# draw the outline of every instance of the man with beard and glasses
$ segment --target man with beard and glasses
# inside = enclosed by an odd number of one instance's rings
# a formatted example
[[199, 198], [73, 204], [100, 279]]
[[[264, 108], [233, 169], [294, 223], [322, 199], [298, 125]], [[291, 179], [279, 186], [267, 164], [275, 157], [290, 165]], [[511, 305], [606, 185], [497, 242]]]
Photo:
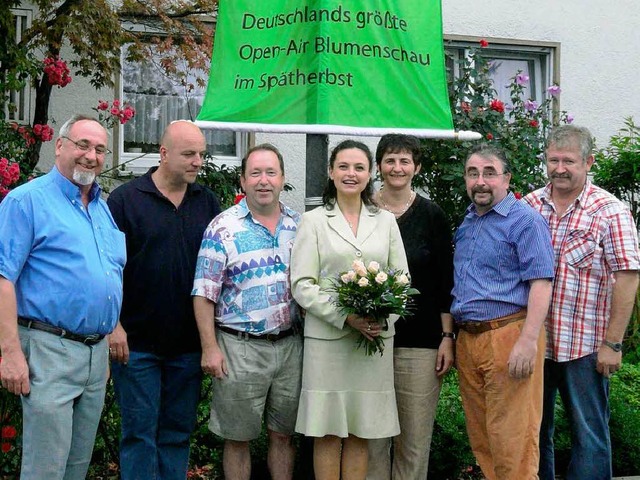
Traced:
[[0, 349], [2, 356], [0, 371], [2, 386], [22, 398], [23, 420], [21, 480], [57, 479], [74, 480], [84, 479], [88, 469], [104, 400], [108, 369], [108, 350], [106, 336], [115, 328], [121, 307], [123, 269], [126, 255], [124, 234], [119, 231], [94, 179], [100, 173], [107, 153], [107, 131], [98, 121], [90, 117], [74, 116], [63, 125], [55, 145], [55, 165], [49, 173], [15, 189], [0, 204]]
[[526, 201], [546, 219], [550, 227], [556, 259], [556, 269], [549, 315], [546, 325], [548, 340], [544, 372], [544, 404], [540, 440], [540, 480], [555, 479], [553, 434], [554, 430], [554, 408], [558, 391], [564, 404], [572, 433], [572, 451], [565, 479], [571, 480], [586, 479], [603, 480], [612, 478], [611, 446], [609, 428], [609, 377], [620, 368], [622, 359], [622, 340], [630, 318], [638, 284], [638, 270], [640, 266], [637, 231], [629, 208], [614, 196], [591, 183], [587, 175], [594, 161], [592, 135], [586, 128], [570, 125], [563, 125], [552, 130], [547, 139], [546, 160], [549, 185], [524, 197]]
[[542, 409], [543, 370], [545, 336], [542, 327], [548, 311], [553, 273], [553, 252], [549, 230], [542, 216], [516, 199], [509, 189], [511, 174], [504, 152], [490, 145], [479, 145], [472, 150], [466, 161], [464, 171], [467, 192], [472, 202], [455, 236], [453, 305], [451, 312], [460, 331], [457, 342], [456, 359], [462, 400], [471, 447], [486, 478], [490, 480], [519, 480], [536, 478], [539, 458], [538, 440]]

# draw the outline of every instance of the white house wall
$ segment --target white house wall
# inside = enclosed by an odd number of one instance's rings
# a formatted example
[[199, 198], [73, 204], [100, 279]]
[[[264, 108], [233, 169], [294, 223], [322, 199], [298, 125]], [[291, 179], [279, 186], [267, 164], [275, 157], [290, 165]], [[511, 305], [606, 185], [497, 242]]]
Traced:
[[[560, 57], [561, 109], [568, 111], [575, 117], [575, 123], [589, 127], [601, 145], [622, 126], [624, 117], [632, 116], [640, 122], [640, 62], [637, 57], [640, 46], [640, 11], [637, 0], [618, 0], [607, 2], [600, 0], [443, 0], [444, 34], [491, 38], [531, 41], [556, 42], [560, 44]], [[304, 210], [305, 166], [305, 135], [256, 134], [257, 143], [268, 141], [282, 149], [286, 161], [287, 181], [295, 187], [295, 192], [285, 194], [284, 199], [296, 209]], [[86, 81], [74, 76], [73, 84], [64, 89], [53, 88], [50, 116], [58, 122], [53, 127], [57, 131], [61, 123], [74, 112], [90, 112], [98, 99], [110, 100], [114, 98], [114, 91], [95, 92]], [[43, 146], [41, 167], [48, 170], [53, 160], [53, 142]], [[376, 138], [364, 138], [365, 142], [375, 149]], [[330, 146], [334, 146], [341, 138], [330, 137]]]

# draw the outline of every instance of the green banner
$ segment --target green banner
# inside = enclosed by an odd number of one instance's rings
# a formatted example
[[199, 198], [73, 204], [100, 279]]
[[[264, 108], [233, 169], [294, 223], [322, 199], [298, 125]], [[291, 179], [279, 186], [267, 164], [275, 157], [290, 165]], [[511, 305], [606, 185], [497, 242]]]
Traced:
[[204, 127], [270, 131], [288, 131], [322, 133], [381, 133], [386, 130], [449, 130], [453, 128], [446, 83], [440, 0], [352, 0], [348, 1], [330, 0], [220, 0], [211, 70], [205, 101], [197, 122]]

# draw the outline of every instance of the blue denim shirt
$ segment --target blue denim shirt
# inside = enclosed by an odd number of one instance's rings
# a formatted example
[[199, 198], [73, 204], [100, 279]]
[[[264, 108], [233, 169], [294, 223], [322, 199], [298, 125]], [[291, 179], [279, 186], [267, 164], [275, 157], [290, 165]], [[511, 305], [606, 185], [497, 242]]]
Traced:
[[484, 215], [479, 216], [472, 204], [455, 236], [453, 305], [451, 312], [456, 321], [482, 321], [512, 314], [527, 306], [530, 287], [529, 281], [536, 279], [552, 279], [554, 272], [554, 255], [548, 225], [538, 212], [516, 200], [512, 192]]
[[124, 234], [119, 231], [105, 203], [100, 197], [100, 188], [94, 183], [90, 196], [91, 200], [86, 209], [82, 203], [79, 187], [67, 179], [54, 167], [49, 173], [14, 190], [0, 203], [0, 275], [15, 284], [18, 315], [39, 320], [78, 334], [109, 334], [115, 326], [121, 309], [123, 269], [126, 257]]

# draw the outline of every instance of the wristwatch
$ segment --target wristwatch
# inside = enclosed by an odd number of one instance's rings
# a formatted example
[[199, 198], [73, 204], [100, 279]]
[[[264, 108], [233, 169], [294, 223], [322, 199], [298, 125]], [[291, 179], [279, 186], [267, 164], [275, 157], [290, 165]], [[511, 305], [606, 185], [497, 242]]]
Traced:
[[621, 352], [622, 350], [622, 343], [618, 342], [611, 342], [605, 339], [602, 343], [607, 346], [616, 352]]
[[456, 337], [455, 333], [451, 332], [442, 332], [442, 337], [445, 338], [450, 338], [455, 341]]

